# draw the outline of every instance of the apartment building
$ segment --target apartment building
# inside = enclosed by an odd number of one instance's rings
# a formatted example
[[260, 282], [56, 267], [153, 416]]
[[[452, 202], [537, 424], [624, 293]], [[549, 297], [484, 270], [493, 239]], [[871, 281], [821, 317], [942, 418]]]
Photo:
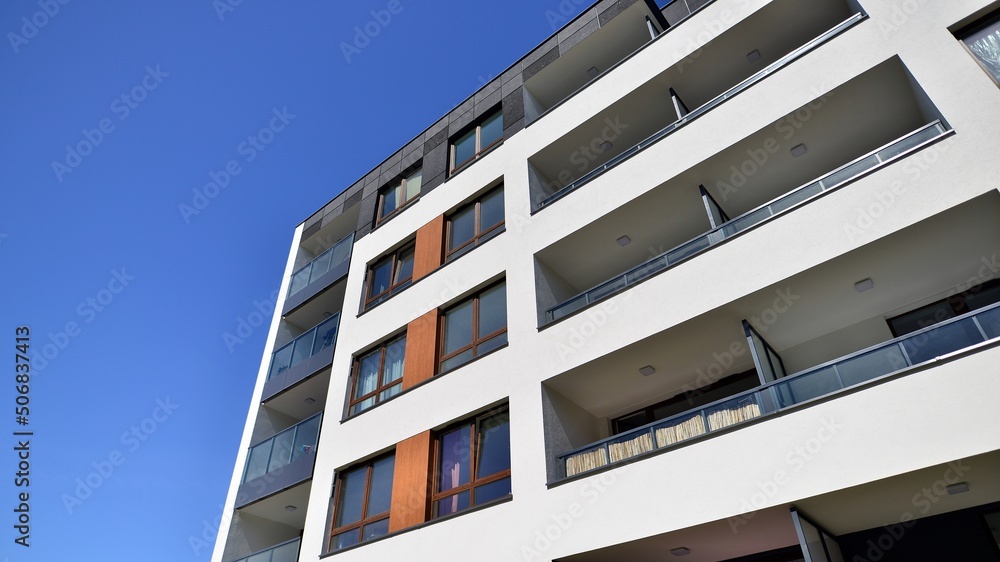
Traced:
[[706, 562], [1000, 560], [1000, 75], [1000, 2], [993, 0], [682, 0], [600, 0], [296, 227], [213, 557], [214, 562], [441, 560], [600, 562], [635, 560]]

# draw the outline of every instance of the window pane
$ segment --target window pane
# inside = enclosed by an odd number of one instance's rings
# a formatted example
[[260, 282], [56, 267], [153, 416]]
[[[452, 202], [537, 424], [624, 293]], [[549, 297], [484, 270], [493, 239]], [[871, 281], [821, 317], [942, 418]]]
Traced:
[[397, 209], [399, 205], [399, 199], [401, 190], [401, 186], [398, 185], [386, 191], [383, 196], [383, 203], [380, 218], [387, 216]]
[[474, 492], [475, 498], [475, 505], [479, 505], [501, 498], [505, 497], [511, 494], [511, 485], [510, 476], [503, 479], [475, 488]]
[[286, 431], [276, 436], [275, 435], [270, 461], [268, 467], [268, 473], [286, 465], [290, 462], [294, 436], [292, 431]]
[[374, 391], [377, 387], [378, 383], [378, 372], [381, 355], [381, 349], [362, 358], [359, 365], [358, 372], [358, 380], [354, 396], [354, 400]]
[[320, 351], [334, 344], [336, 340], [337, 331], [339, 327], [339, 318], [336, 315], [317, 327], [317, 332], [312, 353], [313, 356]]
[[399, 255], [395, 278], [393, 281], [393, 286], [398, 285], [412, 277], [414, 258], [414, 248], [410, 248], [405, 250]]
[[480, 343], [476, 346], [476, 355], [480, 356], [501, 347], [507, 343], [507, 333], [505, 332]]
[[293, 461], [314, 451], [317, 443], [321, 417], [316, 417], [300, 425], [296, 431], [293, 444], [292, 457]]
[[481, 230], [485, 230], [504, 221], [504, 207], [503, 190], [501, 188], [485, 196], [481, 202], [481, 218], [480, 222], [481, 226]]
[[406, 340], [405, 336], [386, 345], [386, 355], [382, 381], [383, 386], [393, 381], [401, 379], [404, 373], [404, 365]]
[[316, 281], [320, 277], [328, 272], [331, 264], [332, 252], [325, 252], [313, 261], [310, 274], [309, 283]]
[[389, 287], [392, 271], [392, 257], [385, 259], [373, 266], [371, 273], [372, 279], [372, 285], [370, 297], [381, 294], [386, 291]]
[[382, 520], [365, 526], [363, 530], [363, 540], [366, 541], [388, 534], [389, 528], [389, 519], [387, 518]]
[[1000, 20], [992, 23], [983, 29], [972, 34], [964, 39], [970, 50], [975, 56], [996, 80], [1000, 81]]
[[389, 511], [394, 470], [394, 455], [375, 461], [372, 469], [371, 488], [369, 492], [368, 507], [365, 516], [370, 517]]
[[359, 543], [360, 529], [355, 529], [335, 536], [334, 535], [332, 543], [333, 543], [332, 548], [334, 550], [345, 548]]
[[398, 384], [383, 391], [379, 394], [379, 400], [382, 401], [386, 400], [400, 393], [402, 389], [402, 384]]
[[443, 492], [468, 483], [471, 471], [470, 462], [470, 426], [464, 426], [444, 434], [440, 438], [440, 458], [438, 466], [439, 479], [437, 491]]
[[888, 321], [898, 337], [921, 329], [926, 328], [951, 318], [955, 316], [952, 306], [946, 301], [940, 301], [915, 310], [896, 317]]
[[477, 479], [492, 475], [502, 471], [510, 469], [510, 446], [509, 413], [506, 411], [482, 420], [479, 427], [480, 449], [478, 453], [477, 472]]
[[376, 401], [374, 395], [353, 406], [350, 411], [350, 415], [354, 415], [367, 409], [375, 405]]
[[435, 506], [434, 516], [439, 517], [463, 510], [469, 508], [469, 492], [466, 491], [438, 501]]
[[362, 517], [362, 511], [364, 496], [364, 490], [367, 472], [367, 467], [361, 467], [346, 473], [340, 482], [341, 487], [334, 527], [339, 527], [359, 521]]
[[444, 342], [444, 353], [447, 355], [472, 343], [473, 302], [470, 300], [448, 311], [445, 315]]
[[252, 448], [250, 452], [245, 475], [244, 482], [249, 481], [264, 475], [267, 471], [267, 465], [271, 447], [271, 442], [267, 442]]
[[507, 323], [506, 308], [506, 297], [505, 284], [501, 284], [482, 293], [479, 302], [479, 327], [478, 336], [482, 337], [495, 332], [506, 327]]
[[460, 166], [475, 156], [476, 152], [476, 144], [475, 129], [455, 141], [454, 146], [455, 159], [454, 162], [455, 167]]
[[293, 345], [286, 345], [286, 346], [274, 353], [271, 368], [269, 374], [269, 379], [285, 371], [289, 367]]
[[448, 249], [451, 250], [463, 244], [472, 239], [475, 235], [475, 206], [473, 205], [457, 213], [451, 217], [450, 226], [450, 235], [448, 243]]
[[503, 135], [503, 127], [502, 112], [498, 111], [486, 119], [481, 126], [481, 140], [480, 144], [482, 150], [490, 145], [501, 139]]
[[405, 197], [405, 201], [409, 201], [420, 193], [422, 182], [422, 169], [418, 169], [405, 179], [406, 186]]
[[473, 353], [472, 348], [442, 362], [441, 367], [441, 371], [446, 371], [462, 365], [472, 360], [473, 358]]
[[270, 562], [296, 562], [299, 548], [299, 542], [294, 542], [279, 547], [273, 550]]
[[246, 562], [270, 562], [270, 557], [271, 553], [270, 551], [267, 551], [251, 556], [244, 561]]

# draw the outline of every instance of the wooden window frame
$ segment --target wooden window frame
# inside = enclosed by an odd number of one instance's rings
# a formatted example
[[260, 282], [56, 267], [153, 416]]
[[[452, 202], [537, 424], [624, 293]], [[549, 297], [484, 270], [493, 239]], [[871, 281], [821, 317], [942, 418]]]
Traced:
[[[504, 327], [484, 336], [478, 335], [479, 325], [479, 315], [480, 299], [482, 294], [503, 284], [506, 292], [505, 279], [478, 290], [473, 296], [459, 302], [445, 310], [440, 315], [438, 329], [439, 338], [438, 353], [438, 372], [445, 372], [442, 366], [444, 362], [471, 349], [472, 355], [469, 360], [448, 370], [454, 369], [464, 365], [479, 357], [478, 346], [508, 331], [506, 322]], [[448, 312], [472, 300], [472, 342], [446, 355], [445, 350], [445, 333]]]
[[[395, 455], [395, 451], [350, 467], [340, 472], [336, 478], [332, 512], [330, 522], [331, 529], [327, 541], [328, 552], [334, 552], [341, 549], [335, 549], [333, 542], [336, 536], [353, 530], [359, 532], [360, 538], [357, 544], [365, 543], [363, 528], [368, 525], [389, 519], [391, 510], [372, 515], [368, 514], [368, 504], [371, 488], [374, 465], [379, 462]], [[362, 506], [361, 517], [358, 521], [339, 527], [334, 527], [340, 505], [344, 476], [364, 466], [366, 472]]]
[[[389, 339], [364, 353], [355, 357], [352, 369], [352, 383], [349, 388], [347, 416], [357, 415], [374, 407], [383, 401], [378, 397], [384, 392], [395, 386], [402, 385], [403, 379], [397, 379], [387, 383], [383, 379], [388, 347], [406, 338], [405, 333]], [[354, 398], [360, 379], [360, 368], [362, 360], [376, 352], [380, 353], [378, 368], [378, 381], [376, 389], [358, 398]], [[375, 402], [370, 406], [352, 414], [354, 407], [373, 397]], [[403, 349], [405, 359], [405, 343]]]
[[[412, 283], [412, 274], [404, 280], [397, 283], [395, 280], [398, 272], [398, 268], [401, 262], [399, 257], [409, 251], [413, 253], [412, 260], [415, 266], [415, 242], [408, 242], [396, 250], [380, 258], [368, 266], [365, 285], [365, 303], [364, 307], [366, 310], [374, 305], [384, 301], [398, 291]], [[376, 295], [372, 294], [375, 278], [373, 271], [388, 258], [392, 263], [390, 274], [389, 287], [384, 291]]]
[[[445, 261], [450, 261], [456, 253], [464, 253], [469, 246], [479, 246], [481, 238], [489, 235], [489, 240], [496, 235], [495, 231], [505, 228], [505, 216], [497, 223], [489, 227], [483, 232], [481, 221], [481, 213], [482, 201], [498, 191], [503, 192], [505, 184], [501, 183], [480, 196], [474, 201], [459, 208], [448, 217], [446, 226], [445, 239], [446, 252]], [[452, 232], [452, 217], [464, 211], [474, 206], [474, 233], [473, 237], [454, 248], [449, 248]]]
[[389, 191], [399, 187], [400, 198], [405, 198], [407, 182], [409, 177], [418, 171], [422, 171], [422, 167], [415, 167], [410, 172], [406, 173], [389, 185], [380, 190], [376, 212], [376, 226], [397, 214], [421, 197], [419, 192], [408, 200], [398, 201], [395, 209], [387, 214], [383, 215], [385, 199]]
[[480, 158], [485, 152], [503, 142], [503, 134], [496, 140], [485, 147], [481, 145], [482, 141], [482, 124], [499, 114], [502, 121], [502, 107], [498, 107], [496, 110], [489, 113], [479, 119], [476, 123], [474, 127], [467, 130], [456, 136], [455, 139], [459, 139], [465, 137], [470, 132], [474, 131], [475, 145], [475, 153], [469, 158], [461, 163], [456, 162], [457, 153], [455, 140], [450, 142], [449, 151], [449, 174], [454, 174]]
[[[456, 496], [469, 490], [469, 504], [466, 508], [440, 517], [449, 516], [476, 507], [475, 498], [475, 489], [512, 476], [510, 467], [499, 472], [475, 479], [482, 443], [481, 436], [478, 429], [482, 420], [507, 412], [509, 425], [509, 406], [505, 405], [453, 424], [435, 433], [434, 441], [432, 483], [431, 490], [430, 519], [437, 518], [435, 506], [439, 501]], [[441, 481], [441, 436], [468, 425], [470, 433], [470, 445], [469, 482], [442, 492], [437, 491]], [[508, 441], [508, 451], [512, 447]]]

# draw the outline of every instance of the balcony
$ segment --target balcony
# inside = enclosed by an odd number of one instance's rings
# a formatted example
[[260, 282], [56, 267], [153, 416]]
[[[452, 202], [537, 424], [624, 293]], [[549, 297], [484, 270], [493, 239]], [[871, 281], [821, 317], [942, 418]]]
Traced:
[[326, 320], [276, 350], [273, 354], [264, 388], [263, 399], [267, 400], [279, 393], [299, 383], [332, 363], [340, 317], [338, 313], [331, 316]]
[[838, 0], [820, 0], [807, 4], [786, 0], [776, 0], [714, 39], [695, 53], [684, 59], [573, 130], [529, 159], [529, 181], [534, 212], [549, 205], [683, 127], [860, 22], [866, 17], [860, 9]]
[[250, 448], [236, 504], [238, 508], [293, 486], [311, 478], [322, 414], [318, 414], [297, 424]]
[[601, 441], [561, 456], [560, 461], [567, 477], [610, 465], [660, 449], [666, 448], [691, 438], [709, 434], [782, 411], [788, 408], [843, 391], [848, 388], [913, 367], [944, 359], [951, 355], [1000, 338], [1000, 302], [990, 306], [848, 355], [801, 372], [787, 376], [749, 392], [738, 394]]
[[662, 272], [707, 250], [713, 246], [738, 234], [806, 204], [823, 194], [839, 188], [859, 177], [903, 158], [936, 140], [950, 131], [938, 120], [850, 162], [806, 184], [793, 189], [782, 196], [732, 219], [728, 219], [725, 213], [707, 192], [703, 192], [709, 222], [713, 225], [719, 222], [712, 230], [661, 254], [546, 311], [547, 322], [553, 322], [587, 306], [622, 291], [647, 278]]
[[[761, 289], [582, 364], [543, 382], [546, 446], [549, 456], [549, 480], [558, 482], [630, 460], [656, 455], [761, 421], [785, 411], [805, 407], [849, 391], [931, 368], [1000, 345], [1000, 269], [995, 265], [1000, 246], [1000, 195], [991, 192]], [[617, 314], [642, 314], [630, 308]], [[755, 272], [728, 272], [753, 277]]]
[[304, 266], [292, 274], [284, 307], [286, 312], [297, 308], [314, 297], [323, 290], [346, 276], [348, 272], [354, 241], [353, 231]]
[[300, 539], [293, 540], [271, 548], [234, 561], [235, 562], [298, 562], [298, 558], [300, 543]]
[[690, 167], [597, 218], [567, 236], [536, 253], [538, 325], [545, 326], [686, 262], [794, 211], [808, 213], [807, 206], [863, 178], [876, 175], [896, 163], [921, 162], [923, 150], [953, 133], [940, 113], [899, 60], [891, 58]]

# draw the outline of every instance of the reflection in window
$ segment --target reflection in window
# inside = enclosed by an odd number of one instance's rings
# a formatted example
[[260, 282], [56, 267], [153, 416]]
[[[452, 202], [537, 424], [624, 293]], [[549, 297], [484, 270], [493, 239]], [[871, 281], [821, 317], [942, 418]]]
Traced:
[[453, 173], [476, 159], [503, 139], [503, 123], [502, 112], [499, 108], [484, 118], [471, 130], [458, 137], [452, 141], [450, 160], [450, 171]]
[[504, 231], [504, 209], [503, 186], [501, 185], [483, 196], [478, 200], [458, 210], [448, 218], [447, 229], [447, 259], [451, 260], [463, 254], [500, 233]]
[[402, 389], [402, 381], [404, 370], [406, 339], [406, 334], [396, 338], [355, 360], [352, 392], [349, 404], [349, 415], [355, 415], [399, 393]]
[[993, 16], [986, 23], [980, 24], [961, 34], [961, 39], [982, 67], [993, 79], [996, 83], [1000, 84], [1000, 16]]
[[367, 284], [365, 308], [369, 307], [385, 300], [395, 292], [408, 286], [412, 280], [414, 260], [414, 246], [411, 242], [392, 254], [379, 260], [369, 267], [367, 278]]
[[388, 534], [390, 504], [395, 461], [394, 453], [341, 472], [336, 483], [333, 520], [329, 550], [334, 551]]
[[418, 168], [417, 170], [407, 175], [396, 182], [389, 187], [380, 194], [377, 218], [376, 222], [380, 222], [390, 216], [413, 200], [420, 192], [422, 181], [422, 169]]
[[504, 408], [480, 416], [440, 433], [437, 439], [437, 453], [435, 461], [435, 486], [433, 495], [432, 517], [438, 517], [458, 512], [471, 507], [509, 496], [511, 492], [510, 475], [510, 446], [509, 411]]
[[506, 284], [502, 282], [484, 290], [473, 297], [445, 311], [442, 321], [442, 335], [440, 372], [450, 370], [468, 362], [477, 357], [501, 347], [507, 343]]

